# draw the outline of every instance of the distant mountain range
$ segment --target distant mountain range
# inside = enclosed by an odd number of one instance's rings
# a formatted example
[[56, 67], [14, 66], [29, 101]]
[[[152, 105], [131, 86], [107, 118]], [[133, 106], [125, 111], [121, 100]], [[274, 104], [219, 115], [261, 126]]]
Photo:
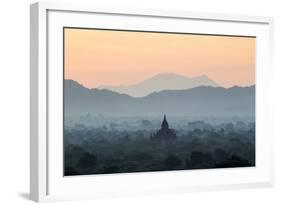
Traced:
[[169, 115], [188, 116], [255, 116], [255, 86], [245, 87], [240, 87], [236, 86], [228, 89], [220, 87], [205, 86], [201, 86], [189, 89], [177, 90], [163, 90], [158, 92], [154, 92], [144, 97], [132, 97], [126, 94], [122, 94], [105, 89], [89, 89], [72, 80], [65, 80], [64, 91], [64, 107], [66, 116], [73, 116], [90, 114], [95, 115], [128, 116], [161, 115], [165, 113]]
[[170, 73], [162, 73], [155, 76], [145, 80], [136, 84], [125, 86], [126, 85], [116, 86], [100, 86], [97, 88], [101, 89], [105, 89], [117, 92], [123, 94], [127, 94], [134, 97], [143, 97], [153, 92], [156, 92], [164, 90], [179, 90], [188, 89], [200, 86], [217, 86], [217, 84], [206, 76], [202, 75], [203, 76], [194, 77], [190, 78], [176, 74]]

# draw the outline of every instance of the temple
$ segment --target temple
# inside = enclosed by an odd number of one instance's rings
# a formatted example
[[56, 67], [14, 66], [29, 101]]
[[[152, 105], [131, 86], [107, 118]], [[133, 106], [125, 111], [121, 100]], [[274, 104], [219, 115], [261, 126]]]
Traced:
[[161, 129], [156, 132], [156, 133], [151, 135], [151, 140], [153, 141], [170, 142], [176, 140], [176, 134], [174, 130], [170, 129], [166, 118], [166, 115], [164, 115], [164, 117], [163, 121], [161, 125]]

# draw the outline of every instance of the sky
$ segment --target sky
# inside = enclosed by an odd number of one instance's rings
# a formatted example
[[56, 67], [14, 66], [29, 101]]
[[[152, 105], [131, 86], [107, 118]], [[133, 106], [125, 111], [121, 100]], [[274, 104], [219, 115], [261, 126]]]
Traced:
[[161, 73], [174, 73], [188, 77], [192, 77], [205, 75], [222, 87], [243, 86], [247, 86], [255, 84], [255, 61], [256, 39], [248, 37], [215, 36], [207, 35], [159, 33], [144, 32], [122, 31], [87, 29], [77, 29], [65, 28], [64, 35], [64, 66], [65, 79], [72, 79], [89, 88], [95, 88], [104, 85], [129, 85], [137, 83]]

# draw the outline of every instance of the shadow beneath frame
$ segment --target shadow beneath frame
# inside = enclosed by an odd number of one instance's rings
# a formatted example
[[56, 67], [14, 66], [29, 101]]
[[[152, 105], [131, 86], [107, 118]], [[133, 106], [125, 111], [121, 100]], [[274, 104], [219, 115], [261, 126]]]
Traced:
[[22, 193], [18, 193], [18, 197], [19, 196], [23, 199], [27, 200], [31, 200], [30, 199], [29, 193], [25, 192], [20, 192]]

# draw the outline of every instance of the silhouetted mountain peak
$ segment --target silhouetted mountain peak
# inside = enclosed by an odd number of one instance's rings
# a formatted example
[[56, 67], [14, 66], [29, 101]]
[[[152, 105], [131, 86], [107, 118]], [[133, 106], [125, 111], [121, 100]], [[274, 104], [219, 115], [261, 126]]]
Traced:
[[117, 86], [101, 86], [98, 88], [103, 88], [121, 93], [127, 94], [134, 97], [142, 97], [150, 94], [154, 92], [158, 92], [164, 90], [178, 90], [189, 89], [195, 87], [202, 86], [200, 85], [213, 86], [217, 86], [217, 84], [206, 76], [205, 75], [194, 77], [186, 77], [178, 74], [172, 73], [160, 73], [158, 74], [133, 85], [129, 85], [123, 86], [125, 85]]
[[151, 77], [151, 78], [148, 79], [154, 79], [157, 78], [155, 79], [160, 78], [187, 78], [183, 76], [178, 74], [172, 73], [160, 73], [156, 75]]

